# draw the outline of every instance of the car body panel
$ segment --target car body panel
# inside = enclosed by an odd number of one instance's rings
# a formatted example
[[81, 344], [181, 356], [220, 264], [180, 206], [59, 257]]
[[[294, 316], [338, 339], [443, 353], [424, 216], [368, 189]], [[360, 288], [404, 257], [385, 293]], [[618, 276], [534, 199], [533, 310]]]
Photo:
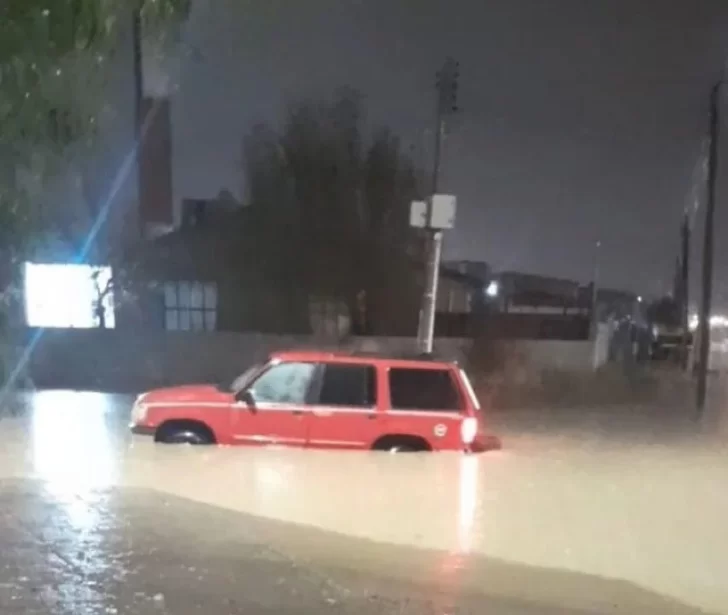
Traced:
[[[376, 403], [370, 407], [335, 406], [320, 404], [308, 395], [303, 403], [255, 403], [252, 407], [243, 402], [240, 395], [209, 385], [192, 385], [154, 390], [140, 396], [135, 405], [144, 406], [143, 419], [133, 423], [132, 430], [136, 433], [151, 433], [168, 421], [191, 421], [201, 423], [210, 428], [219, 444], [272, 445], [332, 449], [370, 449], [383, 437], [403, 436], [419, 438], [433, 451], [482, 449], [482, 415], [466, 377], [457, 365], [446, 362], [370, 357], [311, 351], [286, 351], [272, 354], [268, 362], [247, 385], [252, 392], [260, 377], [277, 365], [289, 363], [315, 364], [322, 374], [325, 365], [373, 366], [376, 376]], [[460, 410], [407, 409], [401, 410], [392, 408], [389, 387], [389, 369], [447, 370], [459, 397]], [[479, 418], [478, 434], [472, 443], [464, 443], [461, 429], [464, 419]]]

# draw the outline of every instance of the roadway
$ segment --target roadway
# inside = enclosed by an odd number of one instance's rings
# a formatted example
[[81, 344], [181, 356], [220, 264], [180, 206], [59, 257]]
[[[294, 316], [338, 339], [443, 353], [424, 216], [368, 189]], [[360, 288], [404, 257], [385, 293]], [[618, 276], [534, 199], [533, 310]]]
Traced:
[[495, 431], [504, 438], [504, 450], [477, 456], [450, 454], [412, 455], [210, 447], [160, 446], [125, 431], [131, 398], [94, 393], [44, 392], [29, 396], [14, 415], [0, 419], [0, 612], [5, 613], [322, 613], [662, 613], [728, 613], [728, 586], [723, 582], [728, 565], [728, 453], [719, 438], [692, 433], [682, 420], [668, 420], [659, 409], [627, 409], [610, 414], [582, 409], [542, 414], [524, 412], [493, 418]]

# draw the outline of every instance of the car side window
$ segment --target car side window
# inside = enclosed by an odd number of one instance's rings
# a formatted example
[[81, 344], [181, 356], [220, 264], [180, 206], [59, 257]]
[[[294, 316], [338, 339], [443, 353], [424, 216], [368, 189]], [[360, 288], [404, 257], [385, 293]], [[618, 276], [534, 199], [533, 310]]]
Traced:
[[389, 372], [389, 382], [392, 410], [451, 411], [459, 411], [462, 407], [462, 401], [449, 370], [401, 368], [391, 368]]
[[249, 390], [257, 403], [279, 403], [302, 404], [306, 402], [307, 395], [316, 366], [312, 363], [289, 362], [276, 365], [264, 372], [252, 385]]
[[374, 367], [369, 365], [337, 364], [323, 364], [322, 382], [317, 404], [328, 406], [356, 407], [369, 408], [376, 406], [376, 377]]

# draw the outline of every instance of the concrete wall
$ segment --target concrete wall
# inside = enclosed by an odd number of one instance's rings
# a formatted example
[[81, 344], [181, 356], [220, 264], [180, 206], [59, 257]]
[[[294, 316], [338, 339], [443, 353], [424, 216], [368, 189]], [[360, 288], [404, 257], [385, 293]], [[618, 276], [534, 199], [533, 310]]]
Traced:
[[[31, 355], [29, 374], [36, 387], [110, 390], [115, 391], [136, 391], [161, 386], [195, 382], [215, 382], [234, 378], [254, 362], [262, 360], [273, 350], [310, 347], [392, 353], [413, 353], [417, 351], [414, 338], [352, 338], [339, 345], [304, 336], [286, 336], [232, 333], [152, 332], [133, 334], [116, 330], [46, 330]], [[594, 368], [593, 343], [558, 341], [514, 341], [505, 343], [502, 363], [494, 368], [503, 372], [503, 380], [519, 383], [537, 382], [545, 371], [588, 372]], [[462, 339], [438, 339], [435, 344], [438, 355], [466, 364], [470, 358], [471, 341]], [[470, 366], [471, 371], [484, 371], [474, 360]]]
[[594, 367], [594, 343], [586, 341], [533, 340], [532, 340], [514, 340], [508, 344], [511, 353], [519, 359], [529, 371], [536, 371], [548, 369], [568, 371], [592, 371]]
[[[262, 360], [273, 350], [310, 347], [397, 353], [416, 352], [414, 338], [353, 338], [339, 345], [322, 342], [311, 337], [230, 333], [154, 332], [137, 335], [111, 330], [46, 330], [32, 354], [29, 373], [36, 387], [110, 390], [115, 391], [136, 391], [161, 386], [195, 382], [214, 382], [233, 379], [254, 362]], [[468, 340], [447, 339], [437, 341], [436, 349], [443, 357], [465, 362], [470, 344]]]

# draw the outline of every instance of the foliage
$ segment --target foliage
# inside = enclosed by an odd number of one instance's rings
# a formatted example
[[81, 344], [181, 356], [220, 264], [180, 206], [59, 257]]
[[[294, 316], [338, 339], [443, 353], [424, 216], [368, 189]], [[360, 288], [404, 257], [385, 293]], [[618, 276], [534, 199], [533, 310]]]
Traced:
[[[67, 150], [71, 145], [92, 147], [104, 110], [103, 88], [113, 69], [112, 62], [123, 33], [131, 27], [131, 5], [129, 0], [5, 0], [0, 6], [0, 158], [4, 172], [0, 180], [0, 196], [3, 200], [3, 217], [14, 215], [19, 192], [32, 192], [77, 152]], [[186, 14], [190, 0], [141, 0], [139, 6], [147, 32], [154, 32], [175, 15]]]
[[[104, 97], [104, 86], [114, 74], [114, 60], [123, 36], [131, 30], [133, 0], [4, 0], [0, 6], [0, 255], [3, 265], [0, 275], [0, 293], [5, 292], [20, 261], [40, 243], [53, 247], [53, 240], [74, 250], [88, 233], [97, 213], [94, 182], [97, 175], [89, 165], [100, 128], [114, 112]], [[187, 15], [190, 0], [136, 0], [146, 36], [161, 38], [168, 35], [170, 21]], [[84, 203], [81, 208], [45, 203], [43, 198], [50, 182], [58, 178], [76, 177]]]
[[[114, 53], [131, 12], [129, 0], [6, 0], [0, 7], [0, 130], [3, 140], [27, 150], [36, 145], [63, 145], [86, 133], [95, 112], [84, 104], [86, 97], [77, 94], [106, 74], [109, 59]], [[145, 27], [153, 31], [175, 15], [186, 14], [189, 8], [189, 0], [143, 0], [140, 5]], [[49, 115], [61, 120], [60, 125], [49, 122]], [[81, 81], [68, 77], [79, 76]]]
[[404, 291], [413, 278], [412, 251], [417, 239], [408, 224], [409, 204], [419, 193], [415, 167], [409, 157], [403, 153], [399, 140], [387, 129], [379, 129], [370, 139], [364, 135], [361, 98], [357, 92], [343, 88], [331, 102], [301, 102], [290, 107], [280, 133], [267, 126], [258, 126], [246, 140], [244, 149], [249, 193], [254, 207], [264, 208], [268, 225], [266, 236], [279, 239], [271, 243], [272, 248], [289, 267], [289, 279], [303, 281], [307, 296], [324, 297], [345, 303], [358, 331], [373, 329], [386, 308], [383, 296], [394, 289]]

